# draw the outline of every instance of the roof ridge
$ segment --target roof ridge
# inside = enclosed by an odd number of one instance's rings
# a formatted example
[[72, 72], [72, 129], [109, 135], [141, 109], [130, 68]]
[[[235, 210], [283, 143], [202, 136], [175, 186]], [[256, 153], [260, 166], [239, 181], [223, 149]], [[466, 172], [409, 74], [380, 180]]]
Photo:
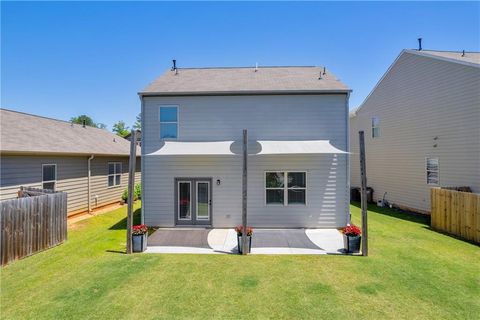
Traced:
[[[218, 67], [178, 67], [176, 68], [180, 70], [191, 69], [247, 69], [256, 68], [256, 66], [222, 66]], [[319, 68], [323, 66], [259, 66], [261, 65], [257, 66], [258, 69], [263, 68]]]
[[[14, 110], [1, 107], [0, 110], [5, 111], [21, 114], [37, 118], [41, 118], [43, 119], [55, 121], [65, 123], [70, 125], [74, 125], [83, 127], [83, 125], [82, 124], [74, 123], [70, 121], [59, 119], [49, 117], [38, 115], [33, 114], [21, 111]], [[91, 128], [99, 130], [107, 131], [107, 132], [111, 133], [111, 132], [105, 129], [103, 129], [87, 125], [85, 125], [85, 128]]]
[[[456, 50], [442, 50], [424, 49], [420, 50], [416, 49], [406, 49], [409, 50], [421, 52], [423, 51], [440, 52], [441, 52], [459, 53], [459, 54], [463, 53], [463, 52], [463, 50], [458, 51]], [[480, 51], [467, 51], [465, 50], [464, 52], [467, 53], [480, 53]]]

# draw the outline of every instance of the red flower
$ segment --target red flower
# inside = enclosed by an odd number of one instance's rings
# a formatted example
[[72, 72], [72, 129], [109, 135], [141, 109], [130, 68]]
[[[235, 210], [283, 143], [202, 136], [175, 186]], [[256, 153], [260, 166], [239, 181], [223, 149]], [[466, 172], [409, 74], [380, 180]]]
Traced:
[[358, 227], [354, 225], [348, 225], [342, 229], [342, 233], [346, 235], [347, 236], [357, 236], [361, 235], [361, 229]]
[[142, 224], [143, 225], [136, 225], [132, 227], [132, 235], [142, 235], [147, 233], [148, 231], [148, 227], [146, 225]]
[[[240, 225], [240, 226], [235, 227], [235, 230], [238, 236], [242, 236], [243, 234], [243, 226]], [[251, 236], [253, 233], [253, 228], [248, 226], [247, 226], [246, 230], [247, 232], [247, 236]]]

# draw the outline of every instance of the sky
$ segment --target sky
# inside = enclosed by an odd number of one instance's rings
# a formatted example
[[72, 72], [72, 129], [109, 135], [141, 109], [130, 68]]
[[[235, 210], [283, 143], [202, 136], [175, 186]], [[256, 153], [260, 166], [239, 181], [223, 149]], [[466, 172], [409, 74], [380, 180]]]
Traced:
[[81, 114], [86, 114], [111, 128], [113, 124], [121, 119], [131, 126], [140, 110], [140, 102], [137, 93], [171, 66], [171, 60], [175, 58], [179, 67], [279, 65], [324, 65], [353, 90], [350, 100], [351, 110], [359, 106], [401, 51], [406, 48], [417, 48], [417, 37], [423, 37], [423, 49], [480, 51], [480, 2], [402, 2], [242, 2], [192, 2], [1, 2], [1, 107], [66, 120]]

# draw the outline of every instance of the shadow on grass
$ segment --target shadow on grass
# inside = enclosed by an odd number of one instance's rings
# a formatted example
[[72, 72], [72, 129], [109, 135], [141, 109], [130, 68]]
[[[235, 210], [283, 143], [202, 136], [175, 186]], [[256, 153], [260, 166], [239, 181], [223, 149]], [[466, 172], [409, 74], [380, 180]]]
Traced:
[[[383, 207], [379, 207], [375, 204], [368, 204], [368, 211], [388, 216], [399, 219], [417, 223], [422, 224], [429, 226], [430, 224], [430, 216], [424, 215], [422, 214], [405, 211], [398, 209], [392, 209]], [[356, 207], [361, 208], [360, 202], [356, 202], [352, 201], [351, 205]]]
[[[127, 221], [127, 217], [125, 216], [124, 218], [113, 225], [108, 229], [110, 230], [126, 230]], [[133, 225], [136, 225], [141, 223], [141, 209], [139, 208], [135, 210], [133, 216]]]
[[480, 243], [475, 242], [475, 241], [464, 238], [463, 238], [460, 236], [450, 233], [449, 232], [436, 229], [435, 229], [429, 226], [424, 226], [423, 228], [430, 231], [444, 235], [454, 239], [466, 242], [476, 246], [480, 247]]
[[106, 252], [113, 253], [126, 254], [126, 251], [114, 250], [106, 250]]

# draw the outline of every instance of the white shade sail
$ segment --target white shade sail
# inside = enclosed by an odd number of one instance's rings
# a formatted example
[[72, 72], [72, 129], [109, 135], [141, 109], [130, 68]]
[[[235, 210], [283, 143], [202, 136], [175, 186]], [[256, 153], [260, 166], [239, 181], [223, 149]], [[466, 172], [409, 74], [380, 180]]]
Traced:
[[158, 150], [154, 152], [146, 155], [234, 155], [230, 148], [233, 142], [234, 141], [222, 141], [200, 142], [191, 142], [169, 141], [165, 141], [163, 146]]
[[260, 155], [265, 154], [343, 154], [348, 153], [337, 148], [330, 144], [330, 140], [304, 140], [300, 141], [258, 141], [261, 147], [261, 152], [255, 153]]
[[[329, 140], [313, 140], [291, 141], [274, 141], [261, 140], [257, 141], [249, 141], [248, 150], [250, 155], [285, 154], [343, 154], [348, 153], [331, 145]], [[158, 150], [146, 156], [159, 155], [241, 155], [241, 142], [228, 141], [192, 142], [170, 141], [165, 141], [163, 146]]]

